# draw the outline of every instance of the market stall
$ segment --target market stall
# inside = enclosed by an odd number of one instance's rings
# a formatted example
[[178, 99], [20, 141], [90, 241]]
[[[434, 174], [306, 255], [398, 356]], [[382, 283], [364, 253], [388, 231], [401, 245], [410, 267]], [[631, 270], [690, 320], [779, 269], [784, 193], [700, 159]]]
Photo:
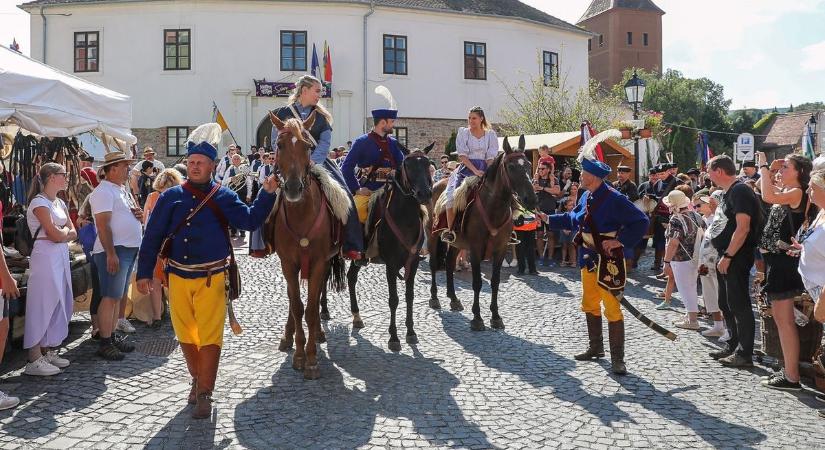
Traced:
[[[53, 161], [64, 165], [69, 175], [70, 188], [63, 197], [76, 219], [76, 211], [90, 190], [79, 177], [80, 159], [86, 152], [74, 136], [92, 131], [105, 142], [125, 150], [137, 140], [131, 133], [131, 99], [127, 96], [107, 89], [58, 70], [0, 46], [0, 157], [0, 199], [3, 203], [3, 251], [13, 276], [21, 289], [21, 298], [10, 302], [11, 332], [13, 339], [22, 335], [23, 321], [19, 319], [25, 311], [25, 293], [29, 270], [28, 257], [15, 250], [15, 231], [20, 225], [20, 218], [25, 212], [27, 192], [32, 179], [43, 163]], [[87, 308], [90, 299], [91, 277], [90, 267], [80, 246], [74, 243], [70, 247], [73, 289], [76, 301], [75, 311]]]

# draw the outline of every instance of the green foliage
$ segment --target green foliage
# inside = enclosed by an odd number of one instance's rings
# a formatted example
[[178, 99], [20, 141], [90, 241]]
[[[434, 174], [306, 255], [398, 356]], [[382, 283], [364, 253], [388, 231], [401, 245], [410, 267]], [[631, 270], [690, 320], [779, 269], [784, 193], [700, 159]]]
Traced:
[[[670, 136], [666, 150], [663, 149], [664, 152], [669, 152], [673, 154], [673, 161], [679, 166], [679, 172], [684, 172], [692, 167], [696, 167], [697, 163], [696, 145], [697, 135], [697, 131], [685, 127], [696, 128], [696, 122], [689, 118], [682, 124], [684, 127], [674, 127], [673, 131]], [[666, 154], [660, 155], [660, 161], [666, 161]]]
[[[662, 111], [663, 115], [663, 122], [677, 124], [684, 124], [691, 118], [698, 128], [712, 131], [731, 132], [731, 122], [728, 116], [728, 111], [731, 101], [724, 97], [723, 86], [707, 78], [692, 79], [684, 77], [681, 72], [670, 69], [663, 74], [648, 72], [641, 69], [636, 69], [638, 76], [646, 82], [646, 90], [642, 107], [646, 110]], [[624, 98], [624, 83], [633, 76], [633, 67], [625, 70], [622, 82], [612, 88], [614, 95], [619, 95]], [[714, 135], [729, 145], [735, 140], [735, 136]]]
[[758, 121], [752, 126], [752, 130], [758, 134], [760, 134], [763, 130], [778, 114], [777, 112], [772, 112], [765, 115]]
[[794, 109], [793, 104], [791, 104], [788, 110], [788, 112], [794, 112]]
[[452, 161], [457, 159], [455, 155], [456, 149], [456, 142], [457, 132], [453, 131], [445, 147], [445, 153]]
[[511, 99], [511, 103], [500, 112], [503, 120], [502, 133], [509, 135], [579, 131], [582, 120], [589, 120], [597, 131], [604, 131], [622, 114], [621, 99], [603, 91], [595, 80], [590, 80], [587, 86], [577, 90], [570, 88], [564, 79], [559, 80], [558, 87], [545, 86], [542, 75], [538, 75], [525, 82], [512, 86], [499, 79]]
[[808, 102], [801, 104], [797, 105], [795, 109], [797, 112], [806, 111], [814, 111], [825, 110], [825, 102], [819, 101], [814, 102]]
[[732, 124], [732, 130], [737, 133], [751, 133], [755, 124], [755, 120], [753, 116], [750, 111], [746, 110], [738, 111], [733, 115], [731, 126]]

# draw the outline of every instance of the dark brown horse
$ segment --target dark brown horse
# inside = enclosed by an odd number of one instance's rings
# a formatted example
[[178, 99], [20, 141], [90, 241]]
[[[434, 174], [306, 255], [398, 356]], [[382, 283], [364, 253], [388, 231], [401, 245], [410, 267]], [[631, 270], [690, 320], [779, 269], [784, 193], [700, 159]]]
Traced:
[[[296, 119], [281, 120], [271, 114], [271, 121], [278, 131], [277, 143], [281, 184], [281, 196], [276, 209], [269, 217], [264, 229], [264, 240], [278, 255], [287, 286], [289, 301], [289, 314], [284, 334], [280, 344], [280, 350], [285, 351], [291, 347], [294, 339], [296, 346], [292, 364], [294, 369], [303, 370], [305, 379], [316, 379], [320, 377], [316, 344], [325, 340], [320, 327], [319, 299], [326, 282], [332, 273], [338, 291], [343, 285], [343, 263], [339, 255], [341, 245], [334, 240], [335, 219], [330, 213], [323, 191], [318, 181], [310, 172], [310, 145], [305, 136], [314, 123], [315, 115], [314, 111], [303, 123]], [[303, 280], [307, 286], [307, 304], [305, 312], [301, 297], [300, 285]], [[305, 316], [309, 338], [305, 338], [302, 320]]]
[[[431, 281], [431, 292], [430, 307], [440, 309], [436, 279], [437, 270], [446, 269], [447, 295], [450, 299], [451, 310], [458, 311], [463, 310], [463, 306], [456, 296], [454, 286], [454, 273], [456, 261], [460, 249], [468, 249], [472, 270], [474, 297], [472, 312], [471, 330], [478, 331], [484, 330], [484, 322], [480, 315], [479, 298], [482, 282], [480, 265], [482, 260], [490, 258], [492, 262], [491, 291], [491, 326], [496, 329], [504, 329], [504, 324], [498, 312], [498, 294], [501, 266], [510, 242], [512, 230], [512, 205], [515, 200], [528, 209], [535, 209], [538, 201], [531, 182], [531, 165], [523, 152], [525, 144], [523, 135], [519, 141], [519, 150], [513, 150], [505, 137], [504, 142], [504, 153], [499, 155], [486, 171], [479, 185], [473, 202], [468, 204], [461, 229], [456, 231], [457, 238], [453, 245], [448, 246], [440, 240], [440, 233], [431, 232], [429, 238]], [[447, 183], [441, 183], [435, 187], [434, 198], [438, 198]]]
[[[414, 328], [412, 309], [414, 298], [414, 283], [419, 261], [418, 257], [425, 238], [421, 206], [428, 205], [432, 197], [432, 178], [429, 171], [430, 167], [429, 160], [426, 155], [433, 148], [434, 142], [422, 151], [415, 151], [409, 154], [402, 148], [406, 156], [402, 163], [373, 205], [371, 213], [373, 217], [367, 224], [377, 223], [372, 233], [378, 233], [372, 238], [377, 239], [378, 253], [386, 268], [386, 276], [389, 292], [389, 303], [391, 314], [389, 329], [390, 337], [388, 344], [391, 351], [401, 351], [401, 345], [397, 334], [396, 319], [396, 311], [399, 301], [397, 286], [400, 269], [404, 268], [406, 310], [406, 343], [415, 345], [418, 341]], [[347, 280], [353, 316], [353, 328], [360, 328], [364, 326], [360, 318], [356, 292], [357, 277], [360, 267], [351, 263], [347, 275]]]

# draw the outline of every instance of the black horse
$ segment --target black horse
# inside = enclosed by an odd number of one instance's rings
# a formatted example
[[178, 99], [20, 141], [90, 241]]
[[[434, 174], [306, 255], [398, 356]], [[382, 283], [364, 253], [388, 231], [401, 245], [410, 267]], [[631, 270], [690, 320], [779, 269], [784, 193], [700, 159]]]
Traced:
[[[370, 235], [368, 240], [377, 239], [378, 255], [385, 265], [389, 292], [389, 304], [391, 312], [389, 348], [393, 351], [401, 351], [401, 345], [397, 334], [396, 319], [396, 311], [399, 301], [397, 286], [400, 270], [403, 266], [405, 283], [407, 343], [414, 344], [418, 342], [413, 326], [412, 308], [414, 297], [413, 291], [415, 276], [418, 266], [420, 251], [425, 239], [422, 205], [428, 205], [432, 197], [432, 180], [429, 160], [426, 156], [434, 146], [433, 142], [423, 150], [417, 150], [410, 153], [402, 146], [402, 151], [406, 155], [399, 170], [395, 171], [387, 184], [371, 203], [370, 219], [367, 224], [367, 231]], [[360, 267], [351, 263], [347, 273], [347, 281], [353, 317], [353, 328], [363, 328], [364, 324], [360, 316], [357, 300], [356, 287]]]
[[[501, 265], [510, 243], [512, 231], [512, 205], [516, 201], [529, 210], [535, 209], [538, 201], [532, 185], [531, 165], [524, 153], [525, 139], [521, 135], [517, 151], [512, 149], [506, 137], [504, 141], [504, 150], [487, 169], [477, 189], [473, 202], [467, 206], [461, 230], [456, 230], [457, 239], [449, 247], [440, 240], [440, 233], [431, 230], [429, 239], [431, 280], [431, 293], [430, 306], [434, 309], [440, 309], [436, 279], [437, 270], [446, 269], [447, 292], [452, 310], [459, 311], [464, 308], [456, 296], [453, 277], [459, 249], [465, 249], [469, 251], [472, 270], [474, 297], [471, 326], [474, 331], [484, 330], [484, 322], [480, 315], [479, 298], [482, 283], [480, 263], [487, 257], [492, 260], [492, 275], [490, 281], [492, 291], [490, 308], [492, 314], [491, 327], [502, 330], [505, 326], [498, 312], [498, 293]], [[436, 188], [436, 197], [445, 184], [439, 184]]]

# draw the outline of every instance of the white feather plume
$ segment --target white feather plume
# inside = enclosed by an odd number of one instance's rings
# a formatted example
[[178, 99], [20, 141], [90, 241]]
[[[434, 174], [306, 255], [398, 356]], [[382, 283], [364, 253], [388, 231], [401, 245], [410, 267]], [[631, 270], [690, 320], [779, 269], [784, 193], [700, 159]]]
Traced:
[[217, 149], [221, 141], [222, 135], [222, 129], [220, 125], [216, 123], [207, 123], [199, 126], [191, 132], [187, 139], [187, 142], [191, 142], [196, 145], [203, 142], [207, 142]]
[[385, 98], [389, 105], [389, 109], [396, 110], [398, 109], [394, 98], [391, 93], [389, 89], [382, 85], [380, 85], [375, 88], [375, 93]]
[[588, 140], [580, 150], [578, 160], [580, 163], [584, 158], [595, 159], [595, 147], [599, 144], [611, 138], [620, 139], [622, 135], [620, 130], [616, 129], [609, 129], [597, 134]]

